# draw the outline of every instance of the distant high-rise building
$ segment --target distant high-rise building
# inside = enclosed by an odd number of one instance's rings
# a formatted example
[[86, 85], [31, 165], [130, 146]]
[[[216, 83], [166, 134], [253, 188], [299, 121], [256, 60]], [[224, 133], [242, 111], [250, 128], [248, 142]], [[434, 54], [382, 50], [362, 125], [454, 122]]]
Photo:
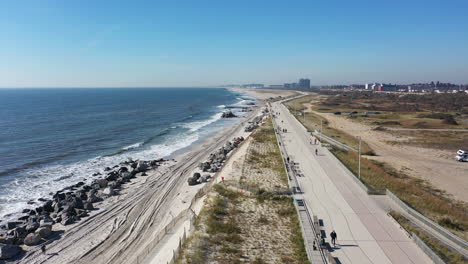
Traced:
[[310, 87], [310, 79], [300, 79], [298, 85], [299, 88], [304, 88], [309, 89]]

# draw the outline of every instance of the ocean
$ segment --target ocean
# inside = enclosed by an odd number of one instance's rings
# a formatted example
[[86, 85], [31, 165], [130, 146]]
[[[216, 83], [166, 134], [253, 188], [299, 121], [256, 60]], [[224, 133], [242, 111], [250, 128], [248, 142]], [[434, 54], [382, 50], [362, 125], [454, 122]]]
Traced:
[[74, 89], [66, 88], [34, 88], [29, 89], [0, 89], [0, 219], [9, 219], [24, 208], [33, 208], [27, 202], [49, 197], [51, 193], [81, 181], [89, 181], [93, 173], [102, 172], [105, 167], [115, 165], [130, 158], [146, 160], [167, 157], [175, 152], [185, 148], [233, 123], [236, 119], [220, 119], [225, 106], [235, 104], [244, 104], [247, 98], [236, 92], [221, 88], [78, 88]]

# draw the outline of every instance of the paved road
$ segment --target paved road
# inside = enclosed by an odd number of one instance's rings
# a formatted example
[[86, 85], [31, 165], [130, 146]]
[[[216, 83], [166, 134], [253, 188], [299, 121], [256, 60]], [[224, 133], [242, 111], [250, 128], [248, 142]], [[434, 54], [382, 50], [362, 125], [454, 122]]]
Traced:
[[[284, 143], [287, 153], [295, 162], [299, 162], [299, 168], [305, 176], [297, 178], [304, 193], [303, 197], [313, 214], [323, 221], [324, 228], [327, 235], [326, 241], [330, 242], [329, 234], [334, 229], [338, 236], [338, 243], [331, 254], [342, 263], [356, 263], [360, 264], [371, 263], [433, 263], [386, 213], [383, 204], [385, 197], [369, 196], [353, 182], [340, 163], [326, 150], [310, 144], [310, 137], [303, 126], [291, 115], [284, 105], [277, 103], [272, 103], [273, 111], [280, 112], [276, 122], [281, 128], [285, 128], [289, 131], [283, 135]], [[317, 148], [319, 155], [314, 155]]]

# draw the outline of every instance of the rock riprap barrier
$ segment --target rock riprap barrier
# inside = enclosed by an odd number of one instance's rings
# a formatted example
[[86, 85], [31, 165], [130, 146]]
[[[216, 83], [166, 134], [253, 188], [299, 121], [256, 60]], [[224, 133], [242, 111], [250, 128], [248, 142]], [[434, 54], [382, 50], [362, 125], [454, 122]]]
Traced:
[[[209, 156], [208, 160], [199, 164], [198, 169], [202, 172], [216, 173], [221, 169], [229, 153], [239, 146], [239, 144], [245, 139], [242, 137], [235, 137], [232, 141], [228, 141], [224, 146], [220, 148]], [[212, 178], [210, 174], [203, 174], [202, 176], [200, 172], [195, 172], [192, 176], [188, 178], [188, 185], [194, 185], [208, 181]]]
[[[42, 204], [34, 209], [24, 209], [19, 217], [12, 221], [0, 223], [0, 259], [10, 259], [22, 252], [21, 245], [35, 246], [44, 242], [53, 234], [53, 225], [58, 224], [65, 226], [75, 223], [88, 216], [90, 211], [95, 210], [94, 204], [112, 196], [117, 194], [122, 186], [138, 176], [147, 176], [146, 172], [156, 168], [167, 160], [162, 159], [146, 161], [137, 161], [129, 160], [121, 163], [111, 168], [107, 166], [104, 170], [105, 176], [101, 178], [95, 179], [90, 183], [79, 182], [73, 185], [51, 194], [52, 198], [41, 198], [37, 200]], [[104, 176], [100, 173], [94, 173], [94, 177]]]

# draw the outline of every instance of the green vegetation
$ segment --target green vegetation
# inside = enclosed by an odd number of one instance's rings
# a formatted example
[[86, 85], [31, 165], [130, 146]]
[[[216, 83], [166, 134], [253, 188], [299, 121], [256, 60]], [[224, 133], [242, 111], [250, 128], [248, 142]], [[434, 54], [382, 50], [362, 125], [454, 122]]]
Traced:
[[[468, 239], [468, 215], [466, 214], [468, 207], [466, 203], [454, 201], [446, 197], [443, 191], [433, 187], [425, 181], [407, 176], [404, 172], [395, 170], [387, 165], [370, 159], [361, 158], [361, 180], [366, 184], [376, 188], [385, 188], [390, 190], [403, 201], [416, 210], [435, 221], [444, 226], [465, 239]], [[356, 175], [358, 172], [358, 158], [356, 153], [348, 152], [337, 150], [333, 150], [333, 152], [338, 159]], [[451, 221], [442, 220], [447, 218]]]
[[[464, 94], [442, 94], [412, 95], [388, 94], [365, 92], [343, 92], [341, 93], [332, 93], [327, 96], [320, 96], [321, 100], [313, 106], [314, 110], [320, 112], [359, 112], [359, 114], [349, 116], [349, 118], [355, 119], [372, 125], [416, 129], [461, 128], [468, 128], [468, 122], [466, 121], [468, 113], [468, 106], [466, 102], [468, 99], [468, 95]], [[373, 114], [376, 112], [380, 114]]]
[[284, 187], [288, 187], [288, 181], [286, 171], [285, 171], [281, 154], [277, 145], [276, 137], [271, 119], [268, 119], [265, 124], [256, 130], [252, 135], [254, 143], [259, 144], [264, 144], [268, 146], [269, 151], [264, 154], [260, 153], [255, 149], [251, 149], [247, 155], [247, 162], [255, 165], [256, 168], [268, 168], [273, 170], [278, 173], [282, 183], [283, 183]]
[[329, 107], [333, 109], [343, 108], [347, 109], [367, 111], [409, 112], [441, 112], [446, 113], [453, 112], [461, 114], [468, 114], [468, 106], [466, 103], [468, 100], [468, 94], [426, 94], [422, 95], [410, 94], [394, 94], [365, 92], [325, 92], [321, 94], [327, 95], [325, 99], [317, 107]]
[[[185, 243], [177, 263], [271, 263], [272, 255], [276, 259], [281, 259], [281, 263], [309, 263], [303, 239], [301, 226], [291, 196], [278, 193], [278, 188], [287, 189], [287, 176], [283, 166], [281, 154], [277, 144], [271, 120], [269, 120], [253, 133], [242, 169], [242, 184], [246, 190], [238, 189], [239, 184], [232, 180], [225, 181], [221, 184], [215, 184], [209, 193], [205, 205], [196, 221], [194, 234]], [[257, 182], [271, 182], [261, 186]]]
[[399, 213], [392, 211], [390, 213], [395, 220], [402, 226], [406, 229], [408, 233], [414, 233], [422, 240], [443, 260], [448, 264], [464, 264], [468, 263], [468, 260], [465, 259], [463, 255], [451, 250], [445, 246], [436, 239], [429, 235], [424, 231], [413, 224], [407, 219]]

